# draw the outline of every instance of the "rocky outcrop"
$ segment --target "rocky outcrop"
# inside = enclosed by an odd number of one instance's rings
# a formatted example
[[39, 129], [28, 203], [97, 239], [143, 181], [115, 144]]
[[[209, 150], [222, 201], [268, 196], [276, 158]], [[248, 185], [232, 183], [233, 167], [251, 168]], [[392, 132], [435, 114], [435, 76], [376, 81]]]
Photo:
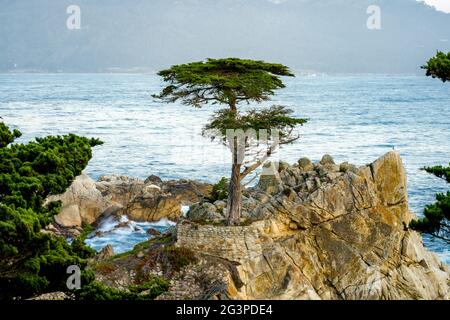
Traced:
[[210, 185], [188, 180], [175, 180], [164, 182], [159, 182], [154, 180], [147, 179], [147, 183], [133, 197], [124, 208], [124, 212], [130, 219], [138, 221], [157, 221], [163, 218], [167, 218], [175, 222], [182, 214], [181, 205], [189, 205], [197, 202], [210, 193], [211, 189]]
[[108, 244], [99, 252], [95, 255], [93, 259], [94, 261], [98, 261], [105, 260], [114, 256], [114, 250], [112, 246], [113, 245]]
[[62, 207], [59, 214], [54, 217], [55, 226], [66, 228], [78, 229], [84, 224], [93, 224], [102, 218], [111, 214], [120, 215], [127, 215], [131, 220], [146, 221], [156, 221], [165, 218], [175, 221], [181, 216], [181, 206], [191, 204], [198, 201], [210, 193], [211, 185], [188, 180], [179, 180], [163, 181], [154, 175], [144, 180], [120, 176], [101, 177], [97, 183], [84, 174], [77, 177], [65, 193], [48, 197], [47, 202], [56, 201], [62, 201]]
[[86, 175], [82, 174], [76, 178], [66, 192], [60, 195], [52, 195], [47, 198], [46, 202], [58, 201], [62, 201], [62, 207], [59, 214], [54, 217], [55, 222], [61, 226], [69, 228], [74, 227], [80, 227], [82, 223], [91, 224], [108, 209], [111, 207], [111, 203], [103, 197], [100, 191], [96, 187], [96, 183]]
[[[258, 188], [247, 190], [243, 208], [253, 220], [259, 220], [246, 226], [234, 227], [203, 225], [186, 221], [177, 225], [177, 246], [189, 248], [204, 255], [228, 261], [233, 268], [222, 276], [226, 287], [220, 295], [235, 299], [449, 299], [449, 269], [436, 256], [424, 249], [420, 235], [406, 227], [413, 216], [409, 210], [406, 183], [406, 174], [399, 155], [395, 152], [390, 152], [371, 164], [357, 168], [346, 163], [337, 166], [331, 157], [325, 156], [319, 163], [313, 164], [303, 158], [295, 166], [282, 166], [270, 183], [260, 183]], [[207, 205], [207, 212], [221, 211]]]

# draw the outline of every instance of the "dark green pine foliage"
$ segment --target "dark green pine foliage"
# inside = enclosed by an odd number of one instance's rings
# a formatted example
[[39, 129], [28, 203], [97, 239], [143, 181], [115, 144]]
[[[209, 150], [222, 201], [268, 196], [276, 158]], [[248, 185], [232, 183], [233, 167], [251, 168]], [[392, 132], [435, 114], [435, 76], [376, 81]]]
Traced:
[[[263, 102], [269, 100], [276, 90], [285, 87], [280, 76], [294, 76], [287, 67], [281, 64], [235, 58], [209, 59], [203, 61], [173, 66], [158, 73], [168, 85], [157, 95], [152, 96], [169, 103], [179, 101], [183, 104], [195, 107], [201, 107], [208, 104], [220, 104], [227, 107], [216, 112], [210, 123], [205, 126], [203, 134], [225, 143], [229, 139], [228, 143], [232, 156], [231, 178], [229, 180], [227, 205], [228, 225], [239, 225], [241, 210], [241, 198], [242, 188], [241, 181], [247, 176], [262, 165], [267, 158], [280, 146], [295, 141], [298, 137], [293, 134], [294, 127], [305, 123], [306, 119], [292, 117], [292, 110], [279, 106], [241, 112], [237, 108], [239, 103]], [[227, 137], [227, 129], [242, 129], [245, 133], [249, 128], [256, 131], [254, 135], [245, 137], [245, 142], [240, 142], [236, 136], [232, 140]], [[259, 129], [265, 129], [267, 134], [267, 142], [266, 149], [262, 148], [255, 150], [254, 146], [259, 137]], [[279, 136], [275, 139], [271, 133], [276, 129]], [[243, 146], [245, 146], [245, 152], [241, 151]]]
[[450, 81], [450, 51], [446, 55], [444, 52], [438, 51], [436, 55], [428, 60], [428, 62], [421, 68], [426, 70], [426, 76], [432, 76], [433, 78], [437, 78], [443, 81], [443, 82]]
[[450, 183], [450, 162], [448, 167], [442, 166], [426, 167], [423, 169], [429, 173], [431, 173], [438, 177], [443, 178], [448, 182]]
[[[411, 221], [410, 226], [412, 229], [429, 234], [434, 237], [444, 240], [450, 243], [450, 192], [445, 193], [440, 193], [436, 195], [436, 202], [425, 207], [423, 218]], [[444, 52], [438, 51], [435, 57], [430, 58], [426, 65], [421, 67], [426, 70], [426, 75], [434, 78], [438, 78], [444, 82], [445, 82], [450, 80], [450, 51], [446, 55]], [[422, 168], [426, 171], [446, 180], [446, 181], [450, 183], [450, 163], [448, 167], [438, 166]]]
[[[100, 140], [80, 137], [72, 134], [64, 136], [54, 136], [39, 138], [26, 144], [12, 143], [15, 138], [21, 136], [18, 130], [11, 131], [4, 123], [0, 123], [0, 299], [19, 299], [46, 292], [60, 290], [66, 292], [67, 266], [76, 265], [83, 269], [86, 265], [86, 258], [92, 256], [94, 251], [84, 245], [83, 239], [76, 239], [71, 246], [64, 238], [41, 232], [43, 228], [51, 222], [53, 216], [59, 212], [60, 203], [54, 203], [44, 206], [44, 199], [51, 194], [58, 194], [64, 192], [75, 178], [85, 168], [92, 156], [92, 147], [101, 144]], [[93, 278], [92, 272], [82, 271], [82, 283], [89, 283]]]
[[[423, 218], [411, 221], [410, 226], [412, 229], [429, 234], [434, 237], [444, 240], [450, 243], [450, 192], [445, 193], [438, 193], [436, 196], [436, 202], [425, 207], [424, 212], [424, 216]], [[434, 174], [439, 177], [444, 178], [450, 183], [450, 167], [437, 166], [424, 168], [428, 172]]]

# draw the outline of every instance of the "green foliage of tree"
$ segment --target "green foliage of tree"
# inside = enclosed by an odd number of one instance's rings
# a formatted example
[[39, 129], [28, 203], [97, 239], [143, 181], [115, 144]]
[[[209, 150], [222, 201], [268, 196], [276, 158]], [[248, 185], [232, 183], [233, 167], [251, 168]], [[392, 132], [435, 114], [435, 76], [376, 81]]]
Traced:
[[444, 52], [438, 51], [436, 55], [428, 60], [428, 62], [421, 68], [426, 70], [426, 76], [432, 76], [433, 78], [437, 78], [443, 81], [443, 82], [450, 81], [450, 51], [446, 55]]
[[170, 282], [164, 278], [155, 276], [143, 283], [138, 285], [133, 285], [126, 289], [119, 289], [108, 287], [96, 281], [94, 281], [85, 286], [81, 289], [75, 291], [74, 295], [77, 300], [97, 301], [122, 300], [152, 300], [166, 291], [170, 288]]
[[423, 169], [429, 173], [433, 174], [438, 177], [447, 179], [445, 180], [450, 183], [450, 163], [448, 167], [442, 166], [427, 167], [423, 168]]
[[[63, 193], [76, 176], [80, 174], [92, 156], [92, 147], [101, 144], [100, 140], [83, 138], [73, 135], [39, 138], [26, 144], [12, 144], [14, 138], [19, 137], [21, 132], [15, 130], [11, 131], [4, 123], [0, 123], [0, 299], [19, 299], [46, 292], [59, 290], [66, 291], [67, 267], [71, 265], [77, 265], [81, 268], [86, 267], [86, 258], [93, 255], [93, 251], [85, 247], [82, 239], [75, 239], [71, 246], [64, 238], [40, 231], [51, 222], [53, 216], [59, 212], [60, 203], [50, 203], [44, 207], [44, 201], [48, 195]], [[94, 274], [83, 270], [82, 280], [86, 282], [92, 281]]]
[[[424, 212], [424, 216], [423, 218], [411, 221], [410, 226], [412, 229], [429, 234], [434, 237], [444, 240], [450, 243], [450, 192], [445, 193], [438, 193], [436, 196], [436, 202], [425, 207]], [[437, 166], [424, 168], [428, 172], [434, 174], [439, 177], [444, 178], [449, 182], [450, 167]]]
[[[292, 117], [292, 111], [282, 106], [274, 106], [260, 110], [253, 109], [244, 113], [238, 112], [237, 105], [242, 102], [249, 103], [254, 102], [259, 103], [270, 99], [277, 89], [285, 88], [280, 76], [294, 76], [285, 65], [234, 58], [225, 59], [209, 59], [203, 61], [173, 66], [158, 73], [168, 85], [155, 97], [169, 103], [178, 101], [189, 106], [200, 107], [207, 104], [222, 104], [227, 105], [227, 109], [219, 110], [205, 127], [202, 134], [218, 139], [223, 142], [227, 140], [232, 154], [232, 163], [231, 174], [228, 191], [227, 208], [229, 225], [235, 225], [240, 224], [242, 188], [241, 182], [244, 178], [262, 165], [279, 146], [295, 141], [299, 137], [292, 134], [295, 126], [304, 124], [306, 119]], [[230, 130], [256, 133], [252, 135], [245, 135], [245, 140], [241, 142], [238, 136], [229, 137]], [[260, 138], [259, 130], [266, 130], [267, 136], [265, 147], [255, 146], [256, 141]], [[276, 130], [278, 134], [275, 138], [272, 133]]]

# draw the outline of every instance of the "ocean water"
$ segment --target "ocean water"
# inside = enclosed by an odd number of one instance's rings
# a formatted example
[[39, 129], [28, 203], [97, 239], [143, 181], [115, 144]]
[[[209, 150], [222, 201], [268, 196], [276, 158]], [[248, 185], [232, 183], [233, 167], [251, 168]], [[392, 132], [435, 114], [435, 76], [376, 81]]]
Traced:
[[[178, 104], [166, 105], [154, 100], [150, 95], [158, 92], [163, 84], [153, 74], [0, 74], [0, 115], [9, 125], [22, 131], [21, 141], [27, 141], [37, 136], [71, 133], [100, 138], [106, 143], [95, 148], [94, 156], [85, 172], [95, 179], [102, 175], [119, 174], [144, 178], [154, 173], [164, 179], [187, 178], [213, 182], [229, 174], [230, 155], [226, 148], [201, 136], [202, 127], [218, 106], [196, 109]], [[420, 217], [425, 205], [434, 201], [435, 193], [450, 190], [449, 185], [444, 181], [420, 170], [421, 167], [440, 164], [445, 165], [450, 162], [450, 85], [422, 76], [386, 75], [318, 75], [285, 79], [286, 87], [280, 91], [271, 103], [290, 106], [297, 116], [308, 118], [309, 122], [299, 129], [302, 139], [280, 150], [278, 157], [292, 163], [304, 156], [318, 161], [325, 152], [331, 154], [337, 162], [347, 161], [361, 165], [371, 162], [390, 150], [395, 149], [401, 154], [407, 171], [410, 209]], [[108, 241], [116, 241], [120, 251], [129, 248], [142, 237], [132, 232], [121, 238], [112, 232], [111, 238], [90, 242], [98, 249]], [[443, 261], [450, 263], [450, 244], [424, 237], [426, 246], [437, 253]]]

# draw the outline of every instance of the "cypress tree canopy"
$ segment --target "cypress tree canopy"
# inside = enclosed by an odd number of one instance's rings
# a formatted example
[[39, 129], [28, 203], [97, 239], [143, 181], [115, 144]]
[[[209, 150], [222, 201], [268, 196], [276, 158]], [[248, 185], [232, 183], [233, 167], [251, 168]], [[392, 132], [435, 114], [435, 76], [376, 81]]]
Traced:
[[181, 98], [183, 104], [200, 107], [204, 104], [215, 103], [227, 104], [232, 106], [241, 101], [253, 101], [260, 102], [269, 99], [276, 89], [285, 87], [279, 76], [294, 76], [286, 66], [279, 64], [234, 58], [227, 58], [225, 59], [209, 59], [203, 61], [173, 66], [158, 73], [169, 85], [164, 88], [160, 94], [153, 96], [169, 102], [174, 102]]
[[[81, 173], [92, 156], [92, 147], [101, 144], [100, 140], [80, 137], [73, 135], [39, 138], [27, 144], [11, 144], [20, 134], [18, 130], [11, 131], [4, 123], [0, 123], [0, 299], [25, 298], [37, 294], [50, 291], [66, 291], [67, 267], [72, 264], [83, 268], [86, 264], [86, 258], [93, 254], [93, 250], [84, 246], [83, 241], [75, 240], [70, 246], [65, 239], [40, 231], [51, 222], [53, 216], [59, 212], [60, 203], [54, 203], [44, 206], [44, 201], [48, 195], [62, 193], [68, 188], [75, 177]], [[85, 282], [93, 278], [88, 272], [82, 271]]]
[[[424, 212], [424, 217], [416, 220], [411, 221], [410, 226], [412, 229], [429, 234], [434, 237], [442, 239], [450, 243], [450, 192], [445, 193], [440, 193], [436, 194], [436, 202], [425, 207]], [[426, 167], [424, 170], [446, 180], [448, 182], [450, 182], [450, 167], [436, 166], [434, 167]]]
[[446, 55], [444, 52], [438, 51], [435, 57], [430, 58], [426, 65], [422, 66], [423, 69], [426, 69], [426, 75], [441, 79], [443, 82], [450, 81], [450, 51]]

